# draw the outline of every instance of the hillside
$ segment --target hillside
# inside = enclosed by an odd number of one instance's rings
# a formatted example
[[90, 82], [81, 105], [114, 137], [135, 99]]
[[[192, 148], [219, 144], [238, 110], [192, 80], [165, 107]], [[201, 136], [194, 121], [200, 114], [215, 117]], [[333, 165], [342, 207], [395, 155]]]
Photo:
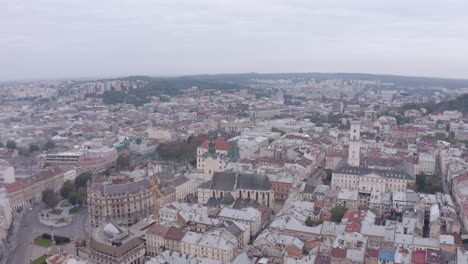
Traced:
[[455, 99], [447, 101], [444, 101], [437, 104], [431, 103], [408, 104], [407, 104], [401, 107], [401, 110], [402, 114], [405, 110], [412, 109], [419, 109], [423, 108], [427, 109], [428, 113], [433, 113], [437, 112], [450, 111], [456, 110], [464, 113], [468, 113], [468, 94], [465, 94], [460, 96]]

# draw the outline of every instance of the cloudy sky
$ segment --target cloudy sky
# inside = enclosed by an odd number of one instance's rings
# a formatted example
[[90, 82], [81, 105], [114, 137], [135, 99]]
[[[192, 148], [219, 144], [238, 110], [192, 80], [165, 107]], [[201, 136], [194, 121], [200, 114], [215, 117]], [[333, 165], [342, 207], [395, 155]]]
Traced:
[[282, 1], [270, 0], [154, 0], [0, 0], [0, 80], [137, 75], [169, 75], [211, 73], [270, 72], [354, 72], [468, 78], [468, 0], [286, 0]]

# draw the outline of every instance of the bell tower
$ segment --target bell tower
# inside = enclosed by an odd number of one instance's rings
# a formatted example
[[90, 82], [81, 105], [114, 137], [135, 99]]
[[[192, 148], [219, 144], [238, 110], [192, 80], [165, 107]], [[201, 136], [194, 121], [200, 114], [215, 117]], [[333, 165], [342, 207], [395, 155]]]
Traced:
[[352, 166], [359, 166], [360, 164], [360, 144], [361, 146], [360, 137], [360, 122], [358, 121], [351, 121], [350, 130], [349, 148], [348, 157], [348, 164]]

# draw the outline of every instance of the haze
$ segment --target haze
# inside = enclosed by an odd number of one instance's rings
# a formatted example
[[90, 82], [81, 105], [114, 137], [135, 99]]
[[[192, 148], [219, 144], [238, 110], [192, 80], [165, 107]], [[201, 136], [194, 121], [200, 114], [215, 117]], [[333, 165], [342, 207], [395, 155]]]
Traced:
[[340, 1], [291, 1], [249, 1], [245, 0], [225, 1], [216, 0], [186, 1], [170, 0], [166, 1], [78, 0], [71, 1], [55, 0], [15, 1], [0, 0], [0, 80], [135, 75], [168, 75], [210, 73], [264, 72], [354, 72], [468, 78], [468, 1], [401, 0], [385, 1], [368, 0]]

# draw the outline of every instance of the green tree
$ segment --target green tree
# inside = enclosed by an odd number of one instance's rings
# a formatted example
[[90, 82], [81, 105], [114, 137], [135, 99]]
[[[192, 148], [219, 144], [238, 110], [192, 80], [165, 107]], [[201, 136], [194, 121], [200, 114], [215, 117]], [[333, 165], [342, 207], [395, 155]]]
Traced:
[[8, 140], [6, 143], [6, 147], [9, 149], [16, 149], [17, 147], [17, 145], [15, 141], [13, 140]]
[[60, 193], [62, 197], [68, 199], [71, 193], [75, 191], [75, 185], [72, 181], [68, 180], [66, 181], [65, 181], [61, 189], [60, 188]]
[[323, 177], [322, 183], [323, 181], [323, 184], [328, 185], [330, 185], [332, 178], [332, 170], [327, 169], [326, 171], [325, 169], [326, 174], [324, 179]]
[[40, 150], [39, 146], [35, 144], [30, 144], [29, 147], [29, 152], [33, 152], [38, 151]]
[[47, 189], [42, 192], [42, 200], [45, 204], [51, 208], [53, 208], [57, 206], [59, 202], [59, 199], [56, 193], [51, 189]]
[[126, 155], [119, 155], [117, 159], [117, 167], [122, 170], [123, 169], [128, 169], [130, 165], [130, 160], [128, 156]]
[[312, 220], [311, 217], [308, 217], [305, 222], [305, 225], [311, 227], [317, 226], [323, 223], [323, 220]]
[[48, 151], [48, 150], [56, 148], [55, 147], [55, 142], [54, 142], [51, 140], [50, 140], [46, 142], [44, 146], [44, 150]]
[[344, 215], [347, 211], [348, 209], [346, 207], [337, 205], [339, 206], [335, 206], [331, 211], [331, 220], [337, 223], [341, 222], [342, 219]]
[[78, 194], [74, 191], [70, 193], [68, 197], [68, 202], [69, 200], [70, 204], [75, 205], [79, 203], [79, 199]]
[[87, 183], [92, 177], [92, 173], [88, 172], [83, 172], [75, 178], [75, 190], [77, 191], [80, 189], [78, 188], [85, 187], [86, 189]]
[[445, 133], [441, 132], [437, 132], [434, 137], [436, 138], [434, 139], [441, 140], [445, 140], [447, 136]]
[[82, 187], [80, 188], [79, 188], [77, 192], [78, 198], [78, 204], [80, 205], [84, 205], [86, 203], [87, 199], [87, 191], [86, 187]]

